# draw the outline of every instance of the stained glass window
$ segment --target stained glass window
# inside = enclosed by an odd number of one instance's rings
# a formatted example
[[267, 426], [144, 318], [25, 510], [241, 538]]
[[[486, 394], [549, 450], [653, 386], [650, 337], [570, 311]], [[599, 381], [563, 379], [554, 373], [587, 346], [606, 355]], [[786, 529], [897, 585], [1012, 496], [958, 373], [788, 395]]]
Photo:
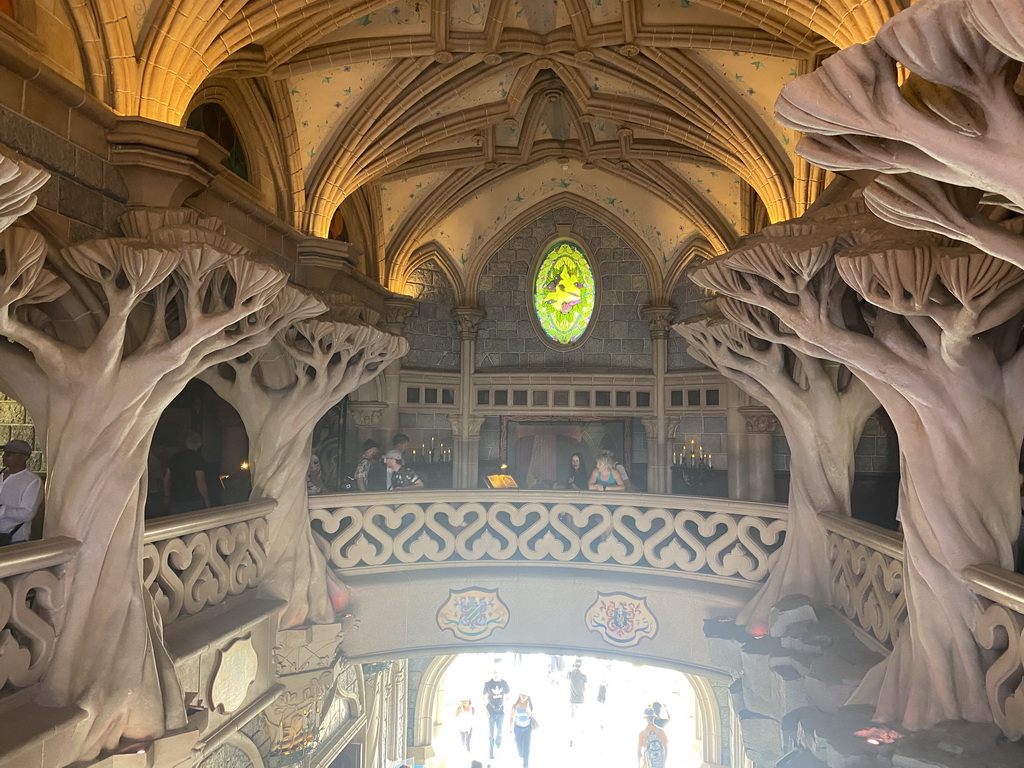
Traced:
[[222, 161], [223, 165], [242, 179], [248, 180], [247, 164], [242, 144], [232, 123], [223, 107], [215, 103], [200, 104], [187, 118], [186, 127], [204, 133], [226, 150], [228, 154]]
[[595, 308], [596, 286], [594, 273], [585, 254], [572, 242], [560, 241], [552, 246], [541, 262], [534, 281], [534, 308], [542, 330], [552, 341], [562, 345], [570, 345], [578, 341], [586, 331]]

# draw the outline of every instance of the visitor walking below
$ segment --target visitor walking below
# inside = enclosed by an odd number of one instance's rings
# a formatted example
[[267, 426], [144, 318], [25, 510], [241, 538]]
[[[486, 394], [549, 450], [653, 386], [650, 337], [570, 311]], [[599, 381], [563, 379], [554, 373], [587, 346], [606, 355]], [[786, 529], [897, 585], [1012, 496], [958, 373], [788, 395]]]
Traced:
[[510, 716], [510, 732], [513, 732], [518, 754], [523, 762], [523, 768], [529, 768], [529, 760], [532, 732], [534, 723], [532, 702], [529, 696], [521, 693], [513, 706]]
[[578, 659], [574, 662], [574, 667], [567, 675], [569, 686], [570, 713], [573, 718], [579, 705], [583, 704], [587, 677], [581, 670], [582, 661]]
[[495, 670], [491, 679], [485, 682], [483, 689], [488, 717], [489, 755], [490, 759], [494, 759], [496, 747], [500, 749], [502, 738], [503, 719], [505, 698], [508, 694], [510, 689], [506, 681], [501, 678], [497, 670]]
[[654, 724], [655, 712], [653, 708], [649, 707], [644, 710], [644, 716], [647, 721], [645, 728], [640, 731], [638, 739], [637, 762], [639, 768], [665, 768], [667, 759], [668, 739], [665, 731]]
[[455, 713], [456, 720], [460, 733], [461, 742], [468, 753], [471, 749], [471, 745], [473, 725], [475, 714], [475, 709], [469, 699], [464, 699], [460, 703]]

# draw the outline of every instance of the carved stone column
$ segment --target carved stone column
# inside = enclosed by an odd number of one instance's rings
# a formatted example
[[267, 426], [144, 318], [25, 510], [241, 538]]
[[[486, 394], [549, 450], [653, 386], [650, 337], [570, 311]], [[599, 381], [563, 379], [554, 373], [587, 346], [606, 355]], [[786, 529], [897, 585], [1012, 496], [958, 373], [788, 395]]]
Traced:
[[478, 487], [479, 436], [483, 419], [472, 416], [473, 406], [473, 376], [475, 372], [475, 347], [479, 325], [486, 315], [485, 311], [471, 307], [454, 307], [452, 314], [459, 326], [461, 338], [460, 373], [460, 412], [458, 418], [449, 417], [452, 427], [454, 447], [453, 485], [454, 489], [468, 489]]
[[665, 377], [667, 366], [667, 338], [676, 315], [676, 310], [669, 306], [650, 305], [641, 309], [641, 315], [649, 324], [652, 352], [652, 367], [655, 379], [653, 398], [654, 417], [643, 419], [647, 437], [648, 459], [648, 490], [653, 493], [671, 493], [671, 472], [670, 451], [666, 418]]
[[[385, 448], [390, 447], [390, 437], [399, 431], [399, 415], [401, 400], [400, 384], [401, 374], [401, 359], [391, 363], [381, 375], [384, 397], [389, 406], [383, 413], [374, 433], [383, 435], [382, 444]], [[384, 319], [382, 327], [389, 332], [404, 337], [405, 326], [416, 306], [416, 301], [409, 297], [396, 294], [384, 299]]]
[[745, 431], [736, 442], [734, 455], [729, 457], [730, 498], [754, 501], [775, 501], [774, 471], [772, 457], [772, 441], [779, 423], [774, 414], [765, 406], [748, 406], [737, 409], [743, 419]]
[[449, 415], [448, 419], [451, 424], [455, 456], [453, 471], [453, 486], [457, 489], [466, 489], [478, 487], [479, 479], [479, 444], [481, 427], [485, 419], [481, 417], [472, 416], [465, 420], [459, 415]]

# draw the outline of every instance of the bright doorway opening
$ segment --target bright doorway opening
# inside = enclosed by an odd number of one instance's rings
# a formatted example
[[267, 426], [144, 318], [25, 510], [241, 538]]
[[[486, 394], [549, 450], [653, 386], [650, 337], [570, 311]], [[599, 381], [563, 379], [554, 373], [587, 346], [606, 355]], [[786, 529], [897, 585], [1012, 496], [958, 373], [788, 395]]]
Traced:
[[[474, 758], [490, 768], [523, 768], [509, 721], [513, 704], [522, 692], [530, 697], [538, 727], [530, 733], [529, 768], [569, 766], [636, 766], [638, 735], [647, 724], [642, 712], [656, 701], [669, 721], [663, 725], [669, 739], [667, 768], [701, 768], [703, 748], [699, 735], [696, 693], [684, 673], [668, 669], [591, 657], [557, 656], [546, 654], [460, 654], [452, 660], [439, 687], [435, 717], [434, 758], [429, 763], [432, 768], [468, 768]], [[501, 726], [501, 743], [491, 759], [488, 717], [483, 691], [494, 672], [509, 685]], [[586, 679], [582, 704], [572, 705], [569, 675], [578, 659]], [[454, 716], [462, 701], [469, 699], [474, 710], [468, 715]], [[467, 723], [472, 726], [468, 750], [462, 738]]]

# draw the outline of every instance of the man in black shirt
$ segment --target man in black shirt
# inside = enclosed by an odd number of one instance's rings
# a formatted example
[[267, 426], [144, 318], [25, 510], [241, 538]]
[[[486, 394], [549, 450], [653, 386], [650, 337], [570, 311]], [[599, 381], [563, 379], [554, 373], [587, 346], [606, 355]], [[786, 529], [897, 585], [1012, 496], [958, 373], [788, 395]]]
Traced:
[[505, 698], [510, 690], [507, 682], [502, 679], [496, 669], [491, 679], [485, 682], [483, 690], [489, 722], [489, 749], [490, 759], [494, 760], [494, 753], [496, 745], [500, 750], [504, 717], [504, 706]]
[[192, 431], [186, 438], [185, 449], [173, 455], [168, 461], [168, 465], [164, 478], [164, 499], [171, 514], [189, 512], [211, 507], [206, 479], [205, 462], [199, 451], [202, 445], [201, 435]]

